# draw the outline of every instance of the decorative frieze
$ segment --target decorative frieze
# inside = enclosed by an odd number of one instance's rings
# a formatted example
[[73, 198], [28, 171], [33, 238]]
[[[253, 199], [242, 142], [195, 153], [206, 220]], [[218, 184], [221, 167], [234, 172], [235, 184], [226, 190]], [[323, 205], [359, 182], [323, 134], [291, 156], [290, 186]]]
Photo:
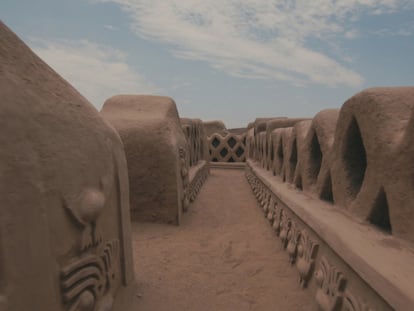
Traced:
[[325, 257], [322, 257], [320, 261], [318, 270], [315, 274], [315, 280], [318, 287], [315, 298], [322, 311], [337, 311], [341, 306], [344, 292], [346, 284], [346, 280], [342, 272], [337, 269], [334, 265], [331, 265]]
[[301, 232], [299, 242], [297, 248], [297, 260], [296, 265], [298, 269], [300, 277], [300, 284], [302, 288], [306, 287], [309, 280], [311, 278], [319, 246], [315, 241], [311, 239], [307, 231], [303, 229]]
[[66, 265], [61, 270], [61, 282], [62, 300], [68, 311], [75, 311], [80, 310], [84, 311], [103, 310], [110, 310], [113, 302], [113, 298], [110, 290], [116, 278], [119, 277], [119, 240], [113, 240], [106, 243], [104, 247], [95, 254], [91, 252], [87, 254], [83, 254]]
[[360, 299], [353, 295], [350, 290], [345, 290], [345, 295], [343, 301], [343, 306], [342, 310], [345, 311], [375, 311], [369, 305]]
[[294, 264], [296, 260], [297, 254], [297, 248], [301, 234], [300, 228], [298, 227], [297, 223], [292, 221], [291, 223], [291, 227], [288, 233], [287, 238], [288, 242], [287, 247], [287, 251], [289, 255], [289, 263]]
[[281, 213], [280, 230], [280, 232], [279, 237], [281, 241], [282, 247], [284, 250], [287, 246], [288, 242], [288, 236], [290, 232], [292, 223], [290, 217], [289, 218], [285, 210], [283, 209]]

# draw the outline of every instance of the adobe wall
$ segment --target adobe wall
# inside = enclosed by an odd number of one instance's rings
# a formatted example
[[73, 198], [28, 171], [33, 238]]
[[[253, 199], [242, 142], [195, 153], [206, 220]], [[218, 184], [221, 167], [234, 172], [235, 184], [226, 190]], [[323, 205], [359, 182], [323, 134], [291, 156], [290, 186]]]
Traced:
[[208, 155], [207, 136], [202, 120], [198, 119], [182, 118], [180, 120], [184, 134], [188, 143], [188, 147], [190, 151], [190, 161], [189, 165], [192, 166], [196, 165], [200, 161], [208, 159]]
[[183, 181], [184, 193], [184, 197], [185, 197], [183, 205], [184, 211], [188, 210], [190, 202], [194, 201], [204, 182], [207, 178], [209, 173], [208, 146], [207, 139], [203, 122], [199, 119], [181, 118], [181, 123], [184, 134], [186, 138], [189, 154], [188, 159], [182, 158], [182, 176], [185, 181]]
[[204, 129], [205, 127], [205, 132], [207, 136], [211, 136], [214, 133], [218, 133], [224, 136], [228, 134], [229, 133], [223, 121], [219, 120], [216, 120], [212, 121], [203, 121]]
[[412, 224], [414, 220], [414, 195], [413, 186], [414, 167], [410, 161], [414, 129], [414, 87], [401, 87], [397, 88], [375, 88], [362, 91], [345, 102], [341, 109], [330, 109], [321, 111], [310, 120], [292, 122], [292, 126], [272, 129], [281, 120], [261, 121], [247, 133], [249, 149], [246, 171], [247, 177], [267, 218], [287, 253], [288, 259], [298, 270], [302, 286], [312, 290], [322, 310], [409, 310], [414, 303], [413, 269], [414, 255], [414, 230]]
[[118, 132], [123, 142], [127, 159], [130, 190], [131, 214], [132, 219], [138, 221], [152, 221], [179, 224], [186, 200], [184, 188], [187, 178], [185, 171], [188, 161], [195, 155], [190, 152], [180, 121], [175, 103], [170, 97], [142, 95], [118, 95], [106, 100], [100, 114], [111, 123]]
[[121, 140], [112, 127], [101, 118], [95, 108], [71, 86], [40, 59], [11, 31], [0, 21], [0, 117], [2, 124], [0, 136], [0, 310], [26, 311], [31, 310], [57, 311], [72, 310], [127, 310], [121, 306], [120, 296], [131, 302], [133, 297], [125, 294], [134, 280], [132, 261], [127, 166]]

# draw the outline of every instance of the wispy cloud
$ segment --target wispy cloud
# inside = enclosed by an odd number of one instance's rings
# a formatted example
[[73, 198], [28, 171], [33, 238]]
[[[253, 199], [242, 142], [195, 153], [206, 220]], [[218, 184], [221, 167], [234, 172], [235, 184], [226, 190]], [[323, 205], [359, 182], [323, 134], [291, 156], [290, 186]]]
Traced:
[[115, 26], [108, 24], [103, 26], [105, 27], [104, 28], [108, 30], [113, 31], [117, 29]]
[[98, 45], [92, 42], [84, 40], [78, 41], [68, 41], [64, 40], [56, 41], [52, 41], [36, 39], [31, 39], [31, 48], [46, 62], [76, 88], [96, 107], [100, 109], [106, 99], [113, 95], [123, 93], [154, 93], [159, 90], [143, 76], [129, 67], [126, 61], [126, 56], [122, 51], [105, 46]]
[[312, 49], [306, 42], [313, 39], [329, 41], [333, 37], [350, 39], [355, 37], [358, 31], [351, 26], [362, 14], [379, 14], [392, 13], [410, 4], [410, 0], [237, 0], [94, 0], [100, 2], [115, 2], [131, 15], [133, 22], [132, 28], [139, 36], [164, 42], [169, 44], [174, 54], [182, 58], [206, 61], [215, 68], [239, 77], [270, 78], [283, 80], [298, 84], [316, 83], [331, 86], [343, 85], [360, 86], [364, 78], [354, 70], [343, 65], [346, 61]]
[[387, 28], [382, 28], [378, 30], [373, 32], [373, 34], [380, 36], [404, 36], [402, 37], [413, 36], [414, 38], [414, 22], [411, 22], [401, 27]]

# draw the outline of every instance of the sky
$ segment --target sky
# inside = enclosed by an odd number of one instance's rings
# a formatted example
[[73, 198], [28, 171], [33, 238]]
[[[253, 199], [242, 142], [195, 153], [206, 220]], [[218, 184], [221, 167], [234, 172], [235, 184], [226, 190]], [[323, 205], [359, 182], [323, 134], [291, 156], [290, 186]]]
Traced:
[[368, 87], [414, 85], [414, 0], [35, 0], [0, 0], [0, 19], [9, 27], [38, 55], [56, 71], [74, 86], [99, 110], [107, 98], [117, 94], [153, 94], [173, 97], [181, 117], [200, 118], [204, 120], [223, 120], [228, 128], [244, 127], [257, 117], [312, 117], [323, 109], [339, 108], [351, 96]]

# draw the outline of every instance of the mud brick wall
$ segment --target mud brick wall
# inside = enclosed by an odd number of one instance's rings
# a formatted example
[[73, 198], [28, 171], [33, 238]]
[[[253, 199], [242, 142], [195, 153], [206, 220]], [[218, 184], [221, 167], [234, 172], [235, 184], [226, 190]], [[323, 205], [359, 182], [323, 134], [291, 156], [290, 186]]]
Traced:
[[175, 224], [179, 224], [183, 210], [187, 208], [186, 186], [189, 182], [188, 178], [188, 161], [191, 154], [185, 136], [183, 132], [175, 102], [170, 97], [142, 95], [118, 95], [112, 97], [105, 102], [100, 114], [117, 130], [123, 142], [128, 165], [128, 170], [130, 190], [131, 216], [133, 220], [162, 222]]
[[180, 120], [181, 122], [183, 131], [186, 138], [189, 151], [189, 165], [192, 166], [196, 165], [200, 161], [209, 159], [208, 158], [207, 137], [203, 123], [200, 119], [181, 118]]
[[[347, 100], [341, 108], [324, 110], [307, 120], [279, 119], [255, 121], [247, 135], [248, 146], [247, 177], [263, 209], [293, 264], [297, 264], [302, 284], [312, 283], [311, 287], [322, 310], [385, 310], [392, 309], [405, 310], [407, 305], [413, 305], [414, 289], [409, 280], [414, 278], [414, 270], [410, 268], [414, 261], [414, 194], [413, 187], [414, 165], [411, 160], [414, 142], [414, 87], [366, 89]], [[324, 291], [328, 287], [336, 294], [329, 298]], [[311, 265], [316, 273], [310, 272]]]
[[[184, 212], [188, 209], [190, 202], [194, 201], [204, 182], [207, 178], [209, 174], [208, 147], [206, 131], [203, 122], [199, 119], [180, 118], [184, 135], [185, 135], [189, 152], [187, 159], [181, 159], [182, 163], [182, 176], [188, 175], [188, 181], [184, 183], [184, 191], [185, 197]], [[188, 163], [186, 167], [184, 163]]]
[[0, 117], [2, 124], [0, 141], [0, 310], [24, 311], [29, 310], [59, 311], [74, 310], [128, 310], [123, 304], [132, 302], [134, 277], [131, 239], [127, 165], [121, 140], [115, 130], [101, 118], [97, 110], [70, 85], [31, 51], [16, 35], [0, 22]]
[[[360, 220], [366, 221], [391, 234], [414, 242], [414, 227], [410, 225], [414, 215], [414, 209], [408, 207], [414, 205], [414, 198], [406, 185], [413, 183], [409, 177], [413, 170], [413, 165], [408, 165], [413, 120], [412, 113], [414, 88], [379, 88], [365, 90], [349, 99], [341, 109], [330, 109], [319, 112], [312, 120], [278, 120], [266, 121], [265, 127], [261, 123], [255, 127], [263, 129], [254, 133], [249, 133], [248, 139], [255, 150], [251, 154], [251, 159], [259, 163], [264, 168], [285, 181], [293, 184], [296, 188], [312, 194], [321, 199], [332, 203], [338, 208], [348, 211]], [[291, 122], [291, 127], [277, 125]]]

